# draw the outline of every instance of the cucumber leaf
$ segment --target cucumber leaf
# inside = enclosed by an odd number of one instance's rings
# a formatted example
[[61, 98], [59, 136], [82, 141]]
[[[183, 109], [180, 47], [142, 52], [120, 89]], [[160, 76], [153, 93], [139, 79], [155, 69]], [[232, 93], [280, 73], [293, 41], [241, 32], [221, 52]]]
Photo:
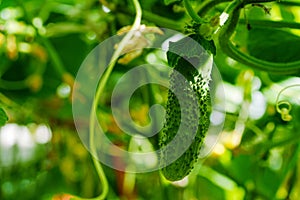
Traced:
[[289, 32], [281, 30], [276, 29], [260, 28], [253, 28], [249, 31], [248, 38], [248, 48], [249, 54], [259, 59], [274, 62], [284, 63], [285, 62], [290, 62], [300, 60], [300, 37], [297, 36]]

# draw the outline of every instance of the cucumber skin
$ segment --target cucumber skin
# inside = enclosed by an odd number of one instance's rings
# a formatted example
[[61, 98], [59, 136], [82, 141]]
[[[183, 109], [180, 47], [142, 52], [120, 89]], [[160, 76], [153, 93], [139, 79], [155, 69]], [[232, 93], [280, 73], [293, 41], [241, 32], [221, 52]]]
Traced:
[[[159, 144], [160, 148], [166, 147], [169, 142], [173, 140], [178, 131], [181, 121], [181, 114], [187, 116], [188, 116], [188, 123], [183, 124], [185, 130], [187, 130], [180, 139], [180, 143], [175, 144], [171, 151], [161, 151], [160, 159], [162, 168], [161, 171], [165, 178], [171, 181], [177, 181], [182, 179], [190, 173], [198, 159], [202, 144], [210, 124], [211, 103], [210, 92], [210, 78], [203, 78], [201, 74], [194, 67], [190, 62], [191, 60], [194, 62], [195, 57], [186, 58], [183, 57], [178, 59], [175, 66], [171, 66], [185, 77], [180, 76], [174, 70], [170, 75], [170, 86], [168, 94], [168, 99], [166, 107], [166, 120], [159, 138]], [[166, 167], [167, 160], [174, 158], [174, 152], [182, 151], [181, 146], [186, 142], [192, 143], [187, 150], [176, 160]], [[184, 134], [190, 134], [189, 131], [197, 131], [195, 137], [191, 142], [185, 140]], [[180, 105], [180, 104], [189, 109], [181, 110]], [[175, 93], [180, 95], [180, 97], [176, 98]], [[178, 99], [182, 99], [179, 105]], [[198, 114], [194, 111], [198, 109]]]

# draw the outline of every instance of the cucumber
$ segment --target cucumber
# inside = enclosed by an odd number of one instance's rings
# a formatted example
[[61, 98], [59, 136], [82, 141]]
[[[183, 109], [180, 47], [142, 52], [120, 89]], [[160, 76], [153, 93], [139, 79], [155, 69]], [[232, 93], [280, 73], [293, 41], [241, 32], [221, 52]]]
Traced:
[[[203, 74], [201, 70], [201, 61], [203, 50], [199, 45], [195, 45], [195, 41], [198, 43], [205, 43], [204, 48], [211, 53], [215, 53], [215, 47], [212, 41], [208, 41], [199, 35], [192, 35], [182, 39], [176, 43], [171, 42], [167, 53], [167, 57], [169, 65], [174, 68], [170, 76], [170, 85], [168, 93], [168, 98], [166, 106], [166, 119], [162, 130], [159, 137], [159, 146], [161, 149], [167, 146], [175, 137], [180, 129], [182, 132], [180, 138], [174, 143], [172, 147], [167, 150], [161, 150], [160, 157], [161, 171], [165, 178], [171, 181], [181, 180], [190, 173], [198, 159], [202, 144], [210, 124], [211, 103], [210, 92], [210, 85], [211, 79], [210, 74]], [[175, 158], [179, 151], [182, 155], [169, 165], [167, 162]], [[184, 152], [182, 147], [186, 144], [190, 144]], [[194, 133], [194, 138], [189, 134]], [[172, 52], [180, 52], [176, 54]], [[183, 116], [185, 120], [182, 120]]]

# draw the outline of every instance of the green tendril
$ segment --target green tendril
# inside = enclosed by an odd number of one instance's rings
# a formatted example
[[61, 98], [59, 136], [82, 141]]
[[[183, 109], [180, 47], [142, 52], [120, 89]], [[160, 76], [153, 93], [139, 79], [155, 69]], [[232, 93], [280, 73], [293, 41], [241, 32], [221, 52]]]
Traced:
[[[95, 125], [97, 120], [96, 111], [98, 103], [100, 99], [100, 97], [103, 92], [109, 77], [116, 63], [119, 56], [121, 55], [122, 51], [132, 37], [135, 31], [139, 28], [141, 20], [142, 15], [142, 11], [139, 3], [138, 0], [132, 0], [136, 11], [136, 14], [134, 22], [131, 28], [119, 44], [117, 49], [116, 49], [104, 74], [102, 79], [100, 81], [92, 106], [90, 117], [90, 123], [89, 125], [90, 129], [90, 133], [89, 131], [90, 139], [89, 140], [92, 157], [93, 162], [102, 185], [102, 193], [97, 197], [93, 199], [102, 200], [104, 200], [106, 197], [108, 193], [109, 188], [108, 187], [108, 183], [104, 172], [100, 163], [97, 158], [97, 154], [96, 149], [94, 142], [95, 132]], [[83, 198], [76, 197], [73, 199], [81, 199]]]
[[283, 121], [290, 121], [292, 120], [292, 116], [289, 114], [292, 108], [292, 107], [291, 103], [285, 100], [279, 101], [279, 99], [282, 93], [286, 90], [292, 87], [300, 87], [300, 84], [293, 84], [295, 85], [291, 85], [284, 88], [278, 93], [275, 104], [276, 106], [276, 111], [281, 114], [281, 117]]

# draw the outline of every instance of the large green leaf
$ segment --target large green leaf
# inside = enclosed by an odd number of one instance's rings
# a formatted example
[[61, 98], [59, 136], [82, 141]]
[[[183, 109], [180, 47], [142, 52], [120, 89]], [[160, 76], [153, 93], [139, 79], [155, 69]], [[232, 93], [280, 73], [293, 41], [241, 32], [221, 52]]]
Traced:
[[297, 36], [289, 32], [281, 30], [276, 29], [260, 28], [254, 28], [249, 31], [248, 40], [248, 50], [251, 55], [257, 58], [273, 62], [289, 62], [293, 61], [300, 60], [300, 37]]
[[0, 110], [0, 128], [2, 126], [7, 122], [8, 118], [5, 112], [1, 107]]

